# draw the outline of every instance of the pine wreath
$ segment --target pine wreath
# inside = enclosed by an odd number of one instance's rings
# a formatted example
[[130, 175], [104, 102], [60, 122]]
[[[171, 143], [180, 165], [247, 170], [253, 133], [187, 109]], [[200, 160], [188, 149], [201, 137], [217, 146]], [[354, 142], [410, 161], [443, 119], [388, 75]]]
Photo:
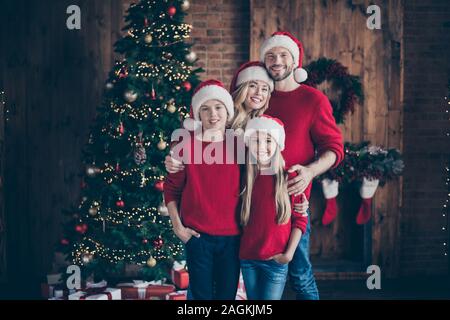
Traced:
[[361, 81], [358, 76], [350, 75], [347, 68], [335, 60], [326, 58], [320, 58], [317, 60], [312, 62], [304, 68], [308, 71], [308, 80], [304, 83], [315, 88], [325, 81], [331, 81], [332, 87], [341, 91], [340, 99], [338, 101], [332, 100], [330, 101], [333, 109], [333, 114], [338, 125], [343, 123], [347, 114], [354, 112], [356, 102], [363, 103], [364, 97]]

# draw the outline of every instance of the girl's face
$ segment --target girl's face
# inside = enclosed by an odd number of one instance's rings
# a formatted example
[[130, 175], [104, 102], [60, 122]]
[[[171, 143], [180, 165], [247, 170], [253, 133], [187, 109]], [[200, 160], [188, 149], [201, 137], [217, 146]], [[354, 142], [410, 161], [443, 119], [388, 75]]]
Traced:
[[247, 111], [249, 112], [253, 110], [257, 110], [262, 108], [266, 103], [268, 98], [269, 92], [269, 86], [265, 82], [258, 80], [250, 81], [248, 89], [246, 98], [244, 102]]
[[204, 130], [225, 130], [227, 119], [228, 114], [225, 105], [221, 101], [213, 99], [215, 100], [208, 100], [200, 106], [199, 114], [202, 125]]
[[270, 164], [271, 160], [275, 153], [277, 146], [277, 144], [270, 134], [264, 131], [256, 131], [250, 136], [249, 141], [249, 150], [254, 158], [257, 159], [258, 164], [262, 165], [266, 165]]

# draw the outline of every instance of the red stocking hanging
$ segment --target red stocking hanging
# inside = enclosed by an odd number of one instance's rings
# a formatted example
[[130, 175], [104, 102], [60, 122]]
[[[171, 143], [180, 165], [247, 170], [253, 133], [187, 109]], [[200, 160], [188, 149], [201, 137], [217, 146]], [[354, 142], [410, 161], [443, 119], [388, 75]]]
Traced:
[[323, 215], [322, 220], [322, 225], [328, 225], [336, 218], [338, 209], [337, 207], [337, 203], [336, 199], [338, 194], [339, 186], [339, 182], [336, 180], [325, 179], [321, 180], [323, 193], [326, 200], [326, 208]]
[[357, 224], [361, 225], [366, 223], [370, 220], [371, 216], [372, 199], [375, 193], [379, 183], [379, 179], [368, 179], [364, 177], [360, 189], [360, 194], [362, 201], [356, 220]]

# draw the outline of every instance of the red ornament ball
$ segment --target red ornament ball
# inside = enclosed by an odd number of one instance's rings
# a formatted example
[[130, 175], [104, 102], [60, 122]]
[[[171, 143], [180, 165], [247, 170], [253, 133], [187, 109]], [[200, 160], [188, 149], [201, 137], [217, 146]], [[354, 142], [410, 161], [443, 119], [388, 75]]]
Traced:
[[155, 188], [156, 189], [161, 192], [163, 192], [164, 188], [164, 181], [159, 181], [157, 182], [156, 182], [154, 186]]
[[186, 81], [182, 83], [182, 87], [184, 88], [186, 92], [189, 92], [192, 88], [192, 86], [190, 82]]
[[168, 15], [171, 17], [173, 17], [176, 13], [176, 8], [174, 6], [170, 6], [167, 11]]
[[148, 239], [143, 239], [142, 242], [143, 244], [147, 244], [148, 243]]
[[164, 243], [163, 239], [162, 238], [158, 238], [153, 241], [154, 247], [158, 249], [162, 247]]
[[122, 208], [126, 205], [125, 204], [123, 200], [119, 200], [116, 202], [116, 206]]
[[88, 228], [86, 224], [82, 223], [84, 224], [80, 224], [76, 225], [75, 229], [78, 233], [82, 234], [86, 233], [87, 229]]

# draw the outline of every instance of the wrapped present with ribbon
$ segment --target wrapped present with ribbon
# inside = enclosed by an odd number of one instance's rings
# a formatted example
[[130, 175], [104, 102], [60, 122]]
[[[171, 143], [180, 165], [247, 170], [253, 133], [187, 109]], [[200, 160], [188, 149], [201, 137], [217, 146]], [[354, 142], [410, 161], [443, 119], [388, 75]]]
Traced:
[[54, 298], [59, 300], [63, 300], [67, 299], [69, 295], [74, 293], [77, 291], [74, 289], [70, 289], [70, 290], [62, 284], [50, 285], [46, 283], [41, 283], [41, 294], [42, 298], [49, 299], [50, 299]]
[[180, 290], [182, 291], [178, 291], [170, 293], [166, 295], [166, 300], [187, 300], [187, 290]]
[[163, 284], [162, 281], [152, 281], [148, 282], [134, 279], [132, 283], [119, 283], [117, 286], [121, 291], [122, 298], [125, 299], [140, 300], [159, 299], [164, 300], [167, 294], [175, 291], [175, 286], [168, 284]]
[[86, 288], [73, 294], [69, 295], [68, 300], [121, 300], [121, 290], [116, 288], [107, 288], [107, 281], [102, 281], [98, 283], [87, 283]]
[[189, 275], [186, 269], [186, 261], [175, 261], [172, 268], [171, 273], [172, 280], [176, 287], [180, 289], [185, 289], [188, 287], [189, 283]]

